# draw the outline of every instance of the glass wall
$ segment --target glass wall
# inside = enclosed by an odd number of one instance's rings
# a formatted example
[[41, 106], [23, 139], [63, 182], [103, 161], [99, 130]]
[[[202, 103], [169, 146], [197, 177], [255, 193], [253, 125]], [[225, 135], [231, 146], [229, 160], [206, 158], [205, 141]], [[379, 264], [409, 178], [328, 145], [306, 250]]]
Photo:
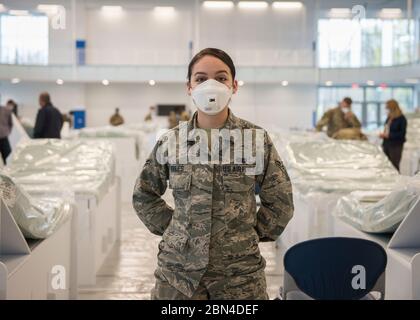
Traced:
[[397, 99], [404, 112], [413, 112], [415, 108], [415, 92], [414, 88], [409, 86], [379, 87], [346, 87], [319, 87], [318, 94], [317, 121], [321, 118], [324, 112], [336, 106], [345, 97], [351, 97], [353, 101], [353, 111], [362, 123], [364, 128], [369, 129], [374, 129], [382, 127], [386, 118], [385, 107], [385, 102], [390, 99]]
[[322, 68], [350, 68], [381, 66], [388, 66], [406, 64], [417, 60], [415, 32], [415, 21], [406, 19], [392, 19], [388, 20], [374, 19], [365, 19], [361, 20], [351, 19], [320, 19], [318, 22], [318, 65]]
[[48, 64], [49, 39], [48, 34], [49, 30], [48, 17], [43, 15], [37, 15], [19, 16], [3, 14], [0, 17], [0, 63], [5, 64], [26, 64], [43, 65]]

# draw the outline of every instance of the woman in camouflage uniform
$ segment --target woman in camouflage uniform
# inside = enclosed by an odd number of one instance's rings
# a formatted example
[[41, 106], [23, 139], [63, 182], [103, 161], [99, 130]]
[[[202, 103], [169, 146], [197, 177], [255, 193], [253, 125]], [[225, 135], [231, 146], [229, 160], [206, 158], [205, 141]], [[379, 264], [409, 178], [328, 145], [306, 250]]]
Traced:
[[[201, 51], [191, 60], [188, 71], [187, 90], [198, 110], [189, 121], [171, 130], [158, 141], [137, 180], [133, 196], [133, 205], [139, 217], [151, 232], [163, 237], [159, 245], [158, 266], [155, 272], [156, 282], [151, 299], [268, 299], [264, 269], [265, 261], [260, 253], [258, 245], [259, 241], [275, 241], [282, 232], [293, 215], [292, 187], [287, 173], [268, 134], [253, 124], [234, 116], [229, 107], [230, 94], [235, 94], [238, 89], [233, 61], [226, 53], [218, 49], [209, 48]], [[211, 129], [218, 129], [263, 131], [263, 163], [261, 172], [250, 175], [246, 172], [251, 166], [243, 159], [239, 164], [236, 159], [229, 162], [185, 163], [179, 160], [186, 155], [179, 152], [171, 163], [160, 161], [159, 151], [170, 140], [169, 135], [179, 135], [182, 130], [189, 132], [199, 128], [209, 133]], [[169, 207], [161, 197], [166, 192], [168, 180], [175, 200], [175, 209]], [[237, 146], [231, 138], [227, 143], [226, 152], [234, 152]], [[187, 156], [198, 141], [189, 140], [185, 145]], [[255, 191], [259, 190], [261, 205], [257, 211]], [[175, 140], [180, 151], [180, 140]], [[219, 105], [225, 99], [227, 104]], [[205, 92], [205, 97], [199, 92]]]

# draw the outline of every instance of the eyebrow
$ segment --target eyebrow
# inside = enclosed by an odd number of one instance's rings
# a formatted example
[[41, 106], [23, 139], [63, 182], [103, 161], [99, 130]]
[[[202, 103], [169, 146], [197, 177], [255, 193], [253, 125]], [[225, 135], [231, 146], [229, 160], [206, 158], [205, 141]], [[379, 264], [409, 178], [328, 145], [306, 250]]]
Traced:
[[[193, 75], [207, 75], [207, 73], [205, 72], [198, 71], [200, 72], [197, 72]], [[229, 73], [225, 70], [220, 70], [216, 72], [216, 74], [223, 73], [227, 74]]]

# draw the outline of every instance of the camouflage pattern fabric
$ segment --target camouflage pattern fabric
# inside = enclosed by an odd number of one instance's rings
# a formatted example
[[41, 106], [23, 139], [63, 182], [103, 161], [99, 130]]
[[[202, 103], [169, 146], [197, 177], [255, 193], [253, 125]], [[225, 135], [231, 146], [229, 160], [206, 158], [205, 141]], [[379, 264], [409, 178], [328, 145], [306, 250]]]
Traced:
[[340, 107], [336, 107], [327, 111], [322, 117], [319, 121], [316, 126], [317, 131], [321, 131], [325, 125], [327, 128], [327, 134], [330, 138], [337, 132], [342, 129], [351, 128], [361, 128], [361, 124], [358, 119], [354, 114], [348, 119], [345, 118], [345, 114], [342, 112]]
[[268, 296], [266, 292], [266, 281], [264, 271], [260, 270], [254, 273], [245, 275], [240, 275], [228, 278], [219, 273], [214, 273], [206, 272], [200, 282], [199, 286], [191, 297], [185, 295], [169, 284], [165, 277], [157, 270], [155, 273], [156, 280], [156, 284], [152, 291], [151, 296], [152, 300], [268, 300]]
[[118, 114], [113, 114], [115, 115], [111, 116], [110, 120], [110, 124], [113, 126], [118, 126], [124, 124], [124, 120], [122, 116]]
[[[266, 262], [261, 255], [258, 246], [259, 241], [275, 241], [282, 232], [293, 214], [292, 186], [288, 175], [268, 134], [264, 130], [264, 165], [262, 173], [254, 176], [245, 175], [245, 169], [251, 165], [230, 163], [224, 164], [160, 164], [156, 157], [157, 149], [165, 142], [165, 136], [158, 141], [136, 182], [133, 197], [133, 205], [140, 219], [152, 233], [163, 236], [159, 245], [158, 262], [155, 293], [151, 297], [195, 298], [205, 287], [208, 298], [229, 299], [267, 299], [264, 270]], [[259, 127], [236, 117], [230, 111], [224, 129], [260, 129]], [[175, 202], [175, 209], [170, 208], [161, 197], [166, 191], [168, 180]], [[257, 212], [255, 194], [256, 184], [260, 191], [261, 206]], [[188, 131], [197, 128], [196, 112], [188, 124]], [[179, 126], [169, 131], [179, 131]], [[232, 142], [229, 147], [231, 152], [234, 147]]]

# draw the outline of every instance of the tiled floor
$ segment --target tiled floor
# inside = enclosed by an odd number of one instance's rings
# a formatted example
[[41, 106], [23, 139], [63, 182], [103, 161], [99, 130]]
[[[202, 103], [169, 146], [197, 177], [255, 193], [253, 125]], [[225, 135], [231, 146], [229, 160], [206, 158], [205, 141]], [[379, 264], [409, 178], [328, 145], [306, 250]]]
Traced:
[[[130, 204], [124, 204], [122, 214], [122, 237], [121, 242], [116, 245], [97, 275], [96, 285], [91, 287], [86, 287], [79, 290], [79, 299], [150, 299], [150, 292], [154, 285], [154, 278], [153, 274], [157, 261], [157, 250], [160, 237], [151, 234], [144, 226], [136, 215]], [[281, 263], [283, 250], [276, 248], [274, 243], [262, 243], [260, 246], [262, 254], [267, 261], [266, 272], [268, 289], [268, 293], [271, 299], [275, 297], [282, 282], [283, 276], [283, 268]]]

